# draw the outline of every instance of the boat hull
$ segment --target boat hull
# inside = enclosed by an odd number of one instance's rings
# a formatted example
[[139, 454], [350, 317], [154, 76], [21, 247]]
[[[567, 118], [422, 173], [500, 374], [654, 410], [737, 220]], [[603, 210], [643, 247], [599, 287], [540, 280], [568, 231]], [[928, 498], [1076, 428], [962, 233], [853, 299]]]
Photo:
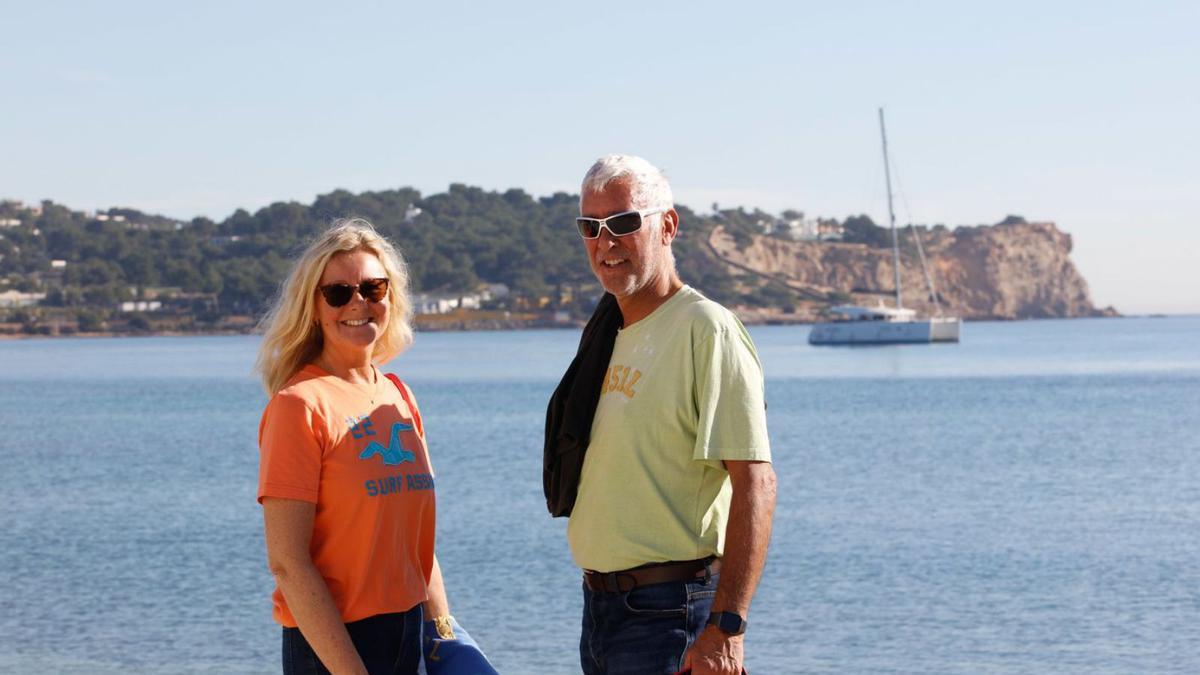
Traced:
[[815, 345], [854, 345], [959, 342], [961, 328], [961, 320], [956, 318], [934, 318], [908, 321], [872, 321], [868, 320], [827, 322], [813, 325], [808, 338], [809, 343]]

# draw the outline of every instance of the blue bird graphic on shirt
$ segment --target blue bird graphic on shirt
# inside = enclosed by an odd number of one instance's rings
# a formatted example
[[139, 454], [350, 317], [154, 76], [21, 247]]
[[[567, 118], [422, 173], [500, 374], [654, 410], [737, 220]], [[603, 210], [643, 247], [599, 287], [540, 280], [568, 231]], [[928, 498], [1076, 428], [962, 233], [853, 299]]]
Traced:
[[415, 455], [403, 447], [400, 440], [400, 432], [405, 431], [411, 431], [415, 427], [401, 422], [393, 424], [389, 445], [386, 447], [375, 441], [369, 443], [359, 456], [360, 460], [367, 460], [377, 454], [381, 456], [386, 466], [393, 466], [408, 462], [415, 462]]

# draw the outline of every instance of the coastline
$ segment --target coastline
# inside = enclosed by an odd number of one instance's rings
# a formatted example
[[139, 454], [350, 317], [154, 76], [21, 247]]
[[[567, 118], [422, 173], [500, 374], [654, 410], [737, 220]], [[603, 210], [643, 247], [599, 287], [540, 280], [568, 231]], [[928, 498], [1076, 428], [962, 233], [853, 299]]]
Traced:
[[[554, 321], [538, 317], [526, 317], [506, 319], [443, 315], [419, 315], [414, 322], [416, 332], [461, 332], [542, 330], [550, 329], [579, 330], [586, 324], [586, 318]], [[39, 333], [17, 332], [0, 332], [0, 342], [33, 339], [95, 339], [118, 338], [242, 336], [256, 334], [253, 327], [236, 329], [224, 328], [194, 330], [90, 331], [68, 331]], [[1107, 314], [1095, 316], [1010, 318], [1002, 317], [963, 317], [964, 323], [998, 322], [1007, 323], [1060, 320], [1115, 319], [1164, 319], [1198, 317], [1200, 313], [1185, 313], [1173, 314], [1152, 313], [1148, 314]], [[774, 316], [748, 316], [738, 313], [745, 326], [795, 326], [812, 325], [819, 322], [788, 315]], [[443, 317], [432, 320], [424, 317]]]

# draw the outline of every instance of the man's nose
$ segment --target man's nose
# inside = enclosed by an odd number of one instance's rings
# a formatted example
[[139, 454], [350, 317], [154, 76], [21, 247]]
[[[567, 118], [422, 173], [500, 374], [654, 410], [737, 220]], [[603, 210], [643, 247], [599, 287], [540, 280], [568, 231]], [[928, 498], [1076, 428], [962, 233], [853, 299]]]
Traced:
[[610, 249], [616, 242], [616, 236], [611, 231], [606, 224], [600, 228], [598, 239], [598, 243]]

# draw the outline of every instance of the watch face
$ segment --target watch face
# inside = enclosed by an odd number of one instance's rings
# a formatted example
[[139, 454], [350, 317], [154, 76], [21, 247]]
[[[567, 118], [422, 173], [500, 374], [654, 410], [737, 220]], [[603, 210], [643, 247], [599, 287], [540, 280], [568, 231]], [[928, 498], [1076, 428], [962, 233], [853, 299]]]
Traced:
[[739, 635], [745, 632], [747, 622], [741, 616], [731, 612], [720, 612], [710, 616], [709, 623], [714, 625], [721, 631], [731, 635]]

